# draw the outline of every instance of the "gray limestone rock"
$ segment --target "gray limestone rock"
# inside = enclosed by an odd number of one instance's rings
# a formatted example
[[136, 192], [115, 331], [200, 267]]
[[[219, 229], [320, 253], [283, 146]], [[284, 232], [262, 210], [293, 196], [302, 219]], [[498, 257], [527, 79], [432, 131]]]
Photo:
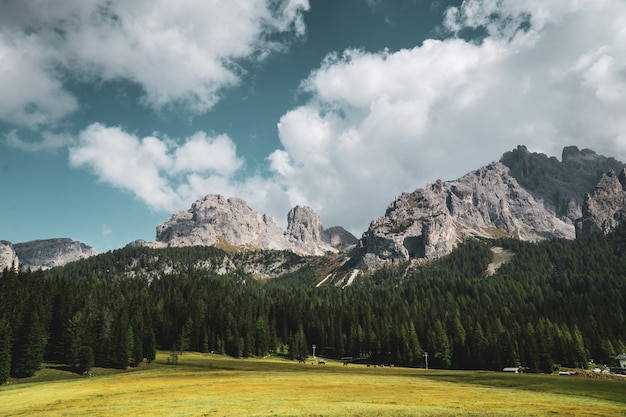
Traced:
[[541, 153], [530, 153], [525, 146], [519, 146], [514, 150], [505, 153], [500, 160], [503, 164], [509, 167], [511, 174], [525, 190], [529, 192], [549, 210], [565, 221], [572, 224], [582, 215], [582, 207], [585, 194], [592, 193], [597, 183], [604, 173], [612, 170], [618, 172], [624, 168], [624, 164], [616, 159], [599, 155], [589, 149], [579, 150], [575, 145], [563, 148], [561, 161], [554, 157], [549, 157]]
[[[285, 250], [304, 255], [322, 255], [328, 252], [338, 252], [331, 243], [319, 217], [311, 208], [298, 206], [291, 209], [288, 215], [288, 226], [286, 232], [281, 229], [270, 216], [258, 213], [249, 207], [245, 201], [232, 197], [227, 199], [220, 195], [208, 195], [193, 203], [190, 210], [175, 213], [162, 224], [157, 227], [156, 242], [133, 242], [132, 245], [159, 247], [176, 246], [192, 246], [196, 245], [215, 246], [227, 248]], [[340, 246], [350, 239], [342, 233], [340, 239], [336, 233], [334, 238]]]
[[357, 244], [358, 240], [354, 235], [346, 230], [340, 226], [334, 226], [327, 229], [325, 229], [322, 238], [323, 241], [340, 250], [344, 250]]
[[433, 259], [450, 253], [458, 241], [470, 237], [491, 237], [508, 236], [531, 241], [553, 238], [574, 238], [574, 227], [562, 221], [528, 192], [510, 175], [509, 168], [497, 161], [453, 181], [438, 181], [412, 193], [402, 193], [387, 209], [385, 215], [373, 221], [351, 256], [358, 258], [357, 268], [369, 269], [378, 267], [386, 263], [404, 262], [414, 259]]
[[576, 237], [579, 238], [588, 236], [594, 233], [602, 233], [607, 234], [613, 230], [626, 219], [626, 170], [622, 169], [618, 175], [612, 170], [602, 176], [593, 192], [586, 194], [584, 203], [582, 209], [582, 216], [576, 220]]
[[67, 263], [97, 255], [99, 253], [93, 248], [83, 243], [66, 238], [57, 238], [53, 239], [37, 240], [21, 243], [17, 243], [13, 245], [16, 253], [19, 258], [21, 266], [25, 268], [38, 269], [46, 269], [67, 264]]
[[227, 199], [220, 195], [208, 195], [203, 198], [194, 202], [190, 210], [175, 213], [162, 224], [157, 227], [156, 240], [168, 246], [191, 246], [198, 245], [213, 246], [222, 244], [253, 249], [260, 248], [283, 250], [288, 247], [287, 241], [281, 228], [277, 225], [272, 217], [255, 212], [241, 199], [233, 197]]
[[19, 260], [17, 255], [11, 243], [7, 241], [0, 240], [0, 271], [1, 271], [7, 268], [19, 268]]

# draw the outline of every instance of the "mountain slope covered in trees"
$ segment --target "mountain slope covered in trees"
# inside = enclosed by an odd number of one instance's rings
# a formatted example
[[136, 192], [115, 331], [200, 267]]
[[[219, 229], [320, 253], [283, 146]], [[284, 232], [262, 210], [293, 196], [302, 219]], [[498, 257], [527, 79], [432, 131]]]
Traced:
[[[370, 273], [355, 285], [343, 289], [333, 286], [316, 287], [316, 264], [270, 281], [258, 281], [240, 269], [227, 272], [197, 267], [199, 259], [218, 266], [225, 253], [216, 249], [170, 249], [126, 248], [45, 272], [5, 270], [0, 276], [0, 381], [32, 375], [44, 360], [62, 362], [81, 372], [92, 366], [125, 367], [153, 359], [157, 348], [179, 352], [185, 350], [214, 351], [238, 357], [259, 356], [283, 352], [293, 358], [308, 355], [312, 343], [317, 346], [317, 355], [407, 366], [423, 366], [426, 351], [432, 367], [498, 370], [505, 366], [523, 365], [536, 372], [551, 370], [555, 364], [584, 367], [592, 358], [596, 363], [612, 364], [614, 356], [625, 349], [626, 271], [626, 228], [622, 227], [608, 235], [599, 234], [574, 241], [560, 240], [532, 243], [512, 239], [469, 241], [459, 245], [450, 255], [417, 267], [389, 266]], [[492, 275], [484, 273], [493, 256], [491, 249], [495, 245], [515, 254]], [[149, 258], [162, 267], [149, 274], [128, 275], [128, 265], [147, 268]]]

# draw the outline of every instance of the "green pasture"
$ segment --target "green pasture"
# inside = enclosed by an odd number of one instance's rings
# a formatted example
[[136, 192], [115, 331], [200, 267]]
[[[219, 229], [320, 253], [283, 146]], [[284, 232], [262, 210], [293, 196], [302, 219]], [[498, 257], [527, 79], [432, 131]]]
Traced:
[[190, 353], [182, 355], [177, 366], [167, 365], [167, 353], [161, 352], [154, 363], [135, 370], [119, 371], [95, 369], [90, 377], [81, 377], [63, 370], [47, 367], [30, 379], [14, 380], [0, 388], [0, 416], [311, 416], [626, 416], [626, 380], [595, 379], [582, 376], [511, 374], [495, 372], [455, 371], [372, 367], [328, 361], [322, 366], [310, 358], [305, 365], [277, 358], [263, 359], [235, 359], [218, 355]]

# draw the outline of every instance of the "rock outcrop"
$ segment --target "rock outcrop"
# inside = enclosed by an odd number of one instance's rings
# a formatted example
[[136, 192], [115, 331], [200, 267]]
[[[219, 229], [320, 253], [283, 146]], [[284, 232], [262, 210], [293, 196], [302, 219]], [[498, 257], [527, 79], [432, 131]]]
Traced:
[[541, 201], [547, 209], [563, 220], [572, 224], [582, 216], [582, 208], [585, 195], [592, 192], [603, 174], [610, 171], [618, 172], [624, 168], [624, 164], [616, 159], [599, 155], [589, 149], [579, 150], [575, 145], [563, 148], [561, 161], [554, 157], [549, 157], [541, 153], [530, 153], [525, 146], [519, 146], [514, 150], [505, 153], [499, 161], [510, 168], [510, 173], [524, 189], [534, 196], [536, 200]]
[[0, 271], [1, 271], [7, 268], [19, 268], [19, 260], [11, 242], [5, 241], [0, 241]]
[[531, 241], [553, 238], [575, 238], [574, 226], [563, 221], [521, 186], [511, 174], [509, 168], [498, 161], [453, 181], [438, 181], [412, 193], [402, 193], [387, 209], [385, 215], [373, 221], [352, 253], [352, 257], [357, 259], [356, 266], [360, 269], [376, 268], [385, 263], [394, 263], [417, 259], [433, 259], [449, 253], [457, 242], [468, 237], [493, 237], [508, 236]]
[[607, 234], [613, 230], [626, 219], [626, 170], [622, 169], [618, 175], [615, 171], [610, 171], [603, 176], [597, 184], [593, 192], [586, 194], [582, 210], [582, 216], [575, 222], [576, 230], [576, 238], [585, 237], [595, 233], [602, 233]]
[[340, 226], [334, 226], [324, 230], [322, 237], [322, 240], [335, 248], [340, 250], [344, 250], [353, 246], [358, 243], [358, 239], [352, 234]]
[[83, 243], [66, 238], [57, 238], [53, 239], [37, 240], [21, 243], [12, 244], [19, 259], [21, 267], [35, 269], [46, 269], [58, 266], [62, 266], [68, 263], [93, 256], [98, 254], [97, 250]]
[[328, 243], [322, 241], [324, 230], [320, 216], [311, 208], [306, 206], [295, 206], [289, 212], [287, 218], [288, 223], [286, 235], [289, 242], [305, 253], [310, 253], [317, 254], [321, 248], [325, 247], [329, 250], [335, 250]]
[[272, 217], [255, 212], [241, 199], [232, 197], [227, 199], [220, 195], [207, 195], [202, 199], [195, 201], [192, 205], [190, 210], [176, 212], [162, 224], [157, 227], [156, 241], [168, 246], [193, 246], [197, 245], [212, 246], [223, 244], [249, 248], [285, 249], [285, 242], [284, 233]]
[[341, 228], [328, 232], [324, 230], [320, 216], [309, 207], [296, 206], [288, 213], [288, 224], [287, 231], [283, 231], [275, 222], [271, 216], [257, 213], [241, 199], [232, 197], [228, 199], [220, 195], [208, 195], [193, 203], [190, 210], [175, 213], [157, 228], [155, 243], [136, 241], [130, 244], [157, 247], [206, 245], [226, 248], [287, 250], [304, 255], [321, 255], [327, 252], [337, 252], [338, 248], [348, 245], [351, 236], [355, 242], [356, 238]]

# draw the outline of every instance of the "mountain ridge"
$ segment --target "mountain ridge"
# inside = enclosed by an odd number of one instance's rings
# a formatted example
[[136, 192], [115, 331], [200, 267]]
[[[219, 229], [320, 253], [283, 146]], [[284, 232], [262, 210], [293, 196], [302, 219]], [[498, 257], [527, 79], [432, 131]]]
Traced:
[[[345, 268], [357, 270], [375, 269], [389, 263], [418, 262], [447, 255], [461, 241], [474, 238], [512, 237], [520, 240], [573, 239], [597, 232], [608, 233], [626, 218], [626, 166], [615, 158], [599, 155], [590, 149], [571, 146], [563, 148], [561, 159], [534, 152], [522, 145], [504, 153], [500, 159], [450, 181], [439, 180], [422, 188], [400, 194], [387, 207], [384, 214], [373, 220], [359, 240], [340, 226], [325, 229], [319, 216], [311, 207], [294, 206], [287, 215], [287, 228], [283, 231], [271, 216], [257, 213], [241, 198], [209, 194], [194, 202], [189, 210], [176, 212], [156, 228], [155, 240], [150, 243], [139, 239], [127, 245], [155, 247], [213, 246], [235, 252], [258, 251], [289, 251], [301, 256], [343, 255]], [[58, 245], [73, 245], [77, 254], [70, 255], [67, 249], [49, 249], [48, 255], [42, 255], [41, 246], [51, 245], [55, 240], [35, 241], [29, 245], [40, 246], [39, 251], [25, 249], [30, 246], [3, 241], [0, 245], [0, 265], [7, 267], [19, 263], [31, 268], [55, 266], [73, 260], [72, 256], [91, 256], [96, 253], [70, 240], [58, 239]], [[250, 264], [248, 270], [267, 270]]]

